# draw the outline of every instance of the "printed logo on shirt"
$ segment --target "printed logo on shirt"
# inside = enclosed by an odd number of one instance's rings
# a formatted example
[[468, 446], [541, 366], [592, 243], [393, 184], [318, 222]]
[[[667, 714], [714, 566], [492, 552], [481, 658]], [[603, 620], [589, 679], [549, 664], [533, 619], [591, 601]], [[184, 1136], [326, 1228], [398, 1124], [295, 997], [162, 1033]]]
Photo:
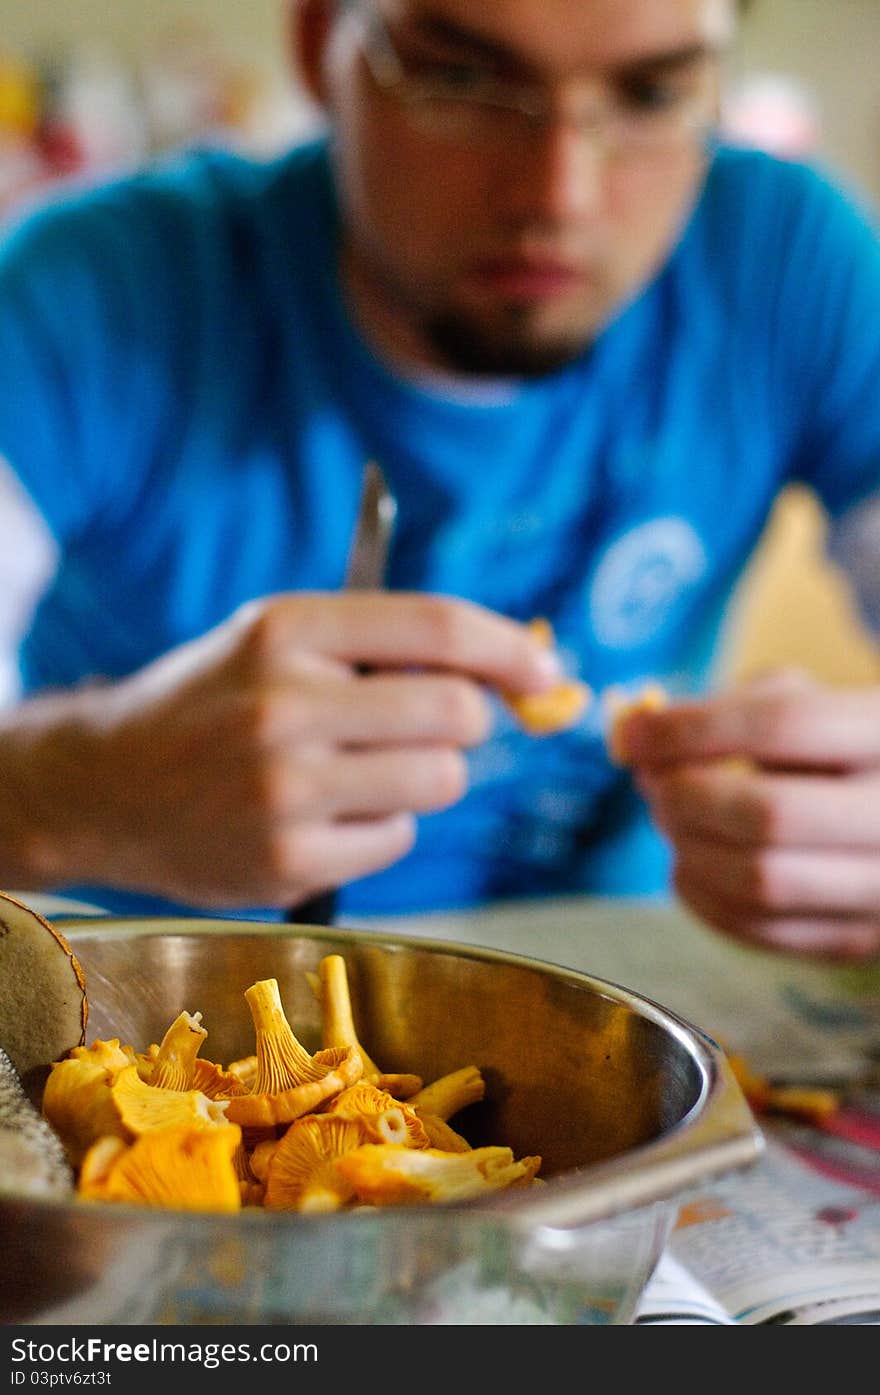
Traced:
[[590, 617], [596, 637], [601, 643], [616, 649], [631, 648], [650, 639], [660, 630], [685, 592], [694, 586], [706, 573], [707, 559], [702, 542], [691, 524], [683, 518], [673, 516], [650, 520], [618, 537], [607, 549], [594, 571], [589, 594]]

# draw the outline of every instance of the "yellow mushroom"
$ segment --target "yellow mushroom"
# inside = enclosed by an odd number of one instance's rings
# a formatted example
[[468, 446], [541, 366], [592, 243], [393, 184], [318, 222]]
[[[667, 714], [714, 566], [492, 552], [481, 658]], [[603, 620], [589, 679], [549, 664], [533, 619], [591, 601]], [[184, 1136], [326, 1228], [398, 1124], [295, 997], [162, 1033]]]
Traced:
[[198, 1057], [195, 1064], [191, 1087], [213, 1099], [225, 1099], [233, 1096], [247, 1093], [249, 1088], [240, 1075], [215, 1063]]
[[623, 766], [629, 762], [625, 739], [625, 725], [628, 718], [638, 710], [652, 711], [663, 710], [669, 703], [669, 694], [660, 683], [650, 682], [645, 684], [634, 697], [629, 697], [624, 690], [612, 686], [603, 692], [603, 704], [608, 715], [608, 733], [606, 743], [609, 756], [614, 763]]
[[[78, 1193], [87, 1199], [204, 1211], [238, 1212], [241, 1207], [241, 1191], [233, 1160], [241, 1140], [241, 1132], [236, 1126], [227, 1124], [209, 1129], [184, 1125], [149, 1131], [114, 1156], [101, 1156], [95, 1165], [84, 1166]], [[102, 1148], [103, 1140], [95, 1147]]]
[[404, 1103], [397, 1101], [389, 1092], [381, 1090], [363, 1079], [337, 1095], [327, 1108], [327, 1113], [361, 1122], [366, 1140], [378, 1143], [397, 1143], [412, 1147], [428, 1147], [429, 1137], [419, 1116]]
[[322, 1014], [322, 1041], [325, 1048], [355, 1046], [362, 1057], [364, 1078], [399, 1099], [405, 1099], [420, 1089], [423, 1083], [421, 1077], [408, 1073], [385, 1073], [365, 1050], [358, 1038], [354, 1022], [346, 965], [342, 955], [333, 954], [322, 957], [316, 983], [314, 974], [309, 977], [319, 1001]]
[[183, 1010], [168, 1028], [160, 1044], [151, 1046], [148, 1052], [138, 1057], [138, 1068], [141, 1076], [149, 1085], [177, 1090], [187, 1090], [193, 1088], [196, 1058], [208, 1032], [201, 1024], [201, 1013], [191, 1014]]
[[417, 1116], [421, 1122], [428, 1140], [428, 1146], [447, 1152], [462, 1152], [469, 1151], [472, 1146], [467, 1139], [457, 1132], [444, 1120], [437, 1115], [421, 1110]]
[[261, 1141], [249, 1152], [248, 1159], [250, 1170], [254, 1177], [261, 1183], [265, 1183], [268, 1173], [268, 1168], [272, 1155], [280, 1142], [280, 1138], [273, 1137]]
[[110, 1088], [112, 1099], [124, 1127], [131, 1135], [139, 1136], [148, 1132], [178, 1126], [211, 1128], [226, 1123], [227, 1100], [212, 1100], [197, 1090], [177, 1090], [149, 1085], [141, 1079], [136, 1066], [131, 1066], [118, 1073]]
[[360, 1121], [331, 1114], [313, 1114], [295, 1121], [271, 1153], [266, 1174], [264, 1205], [271, 1210], [294, 1210], [302, 1212], [334, 1211], [343, 1207], [352, 1196], [352, 1189], [338, 1174], [336, 1168], [339, 1159], [359, 1148], [364, 1143], [364, 1131]]
[[[532, 735], [539, 736], [552, 734], [571, 727], [577, 720], [593, 697], [592, 689], [582, 681], [562, 679], [550, 689], [540, 693], [502, 693], [502, 698], [522, 727]], [[536, 618], [526, 626], [543, 647], [551, 648], [555, 642], [553, 629], [546, 619]]]
[[77, 1190], [80, 1195], [96, 1194], [105, 1183], [113, 1165], [120, 1156], [127, 1151], [130, 1145], [124, 1138], [106, 1134], [93, 1142], [85, 1153], [80, 1166], [77, 1181]]
[[43, 1093], [42, 1112], [61, 1139], [71, 1165], [77, 1167], [91, 1144], [104, 1135], [128, 1137], [111, 1094], [112, 1083], [121, 1070], [134, 1068], [134, 1051], [121, 1045], [117, 1037], [105, 1041], [97, 1040], [88, 1047], [76, 1047], [62, 1060], [52, 1064]]
[[244, 1087], [246, 1092], [252, 1090], [256, 1078], [258, 1066], [257, 1056], [254, 1054], [229, 1063], [226, 1067], [226, 1072], [240, 1082]]
[[425, 1113], [434, 1115], [445, 1121], [469, 1104], [483, 1100], [485, 1093], [485, 1082], [478, 1067], [471, 1065], [443, 1075], [409, 1098], [408, 1105], [420, 1116]]
[[512, 1151], [505, 1147], [485, 1147], [452, 1153], [436, 1149], [413, 1149], [395, 1145], [366, 1144], [336, 1160], [335, 1169], [358, 1202], [377, 1205], [457, 1202], [534, 1179], [542, 1160], [536, 1156], [515, 1160]]
[[247, 1094], [230, 1097], [227, 1103], [227, 1118], [247, 1128], [271, 1128], [290, 1122], [313, 1110], [323, 1102], [360, 1078], [363, 1072], [363, 1061], [355, 1045], [320, 1050], [312, 1056], [296, 1037], [285, 1016], [276, 979], [271, 978], [254, 983], [245, 993], [256, 1032], [257, 1071], [251, 1091]]

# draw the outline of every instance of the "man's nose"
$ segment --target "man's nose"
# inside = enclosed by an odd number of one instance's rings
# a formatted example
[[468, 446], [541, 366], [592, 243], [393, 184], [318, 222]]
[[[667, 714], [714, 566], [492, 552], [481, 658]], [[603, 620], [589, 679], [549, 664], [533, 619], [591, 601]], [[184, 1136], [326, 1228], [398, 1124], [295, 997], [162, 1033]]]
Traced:
[[605, 196], [605, 159], [600, 136], [575, 119], [560, 113], [548, 116], [525, 133], [505, 165], [508, 187], [508, 206], [513, 205], [519, 214], [560, 222], [575, 222], [592, 217], [602, 206]]

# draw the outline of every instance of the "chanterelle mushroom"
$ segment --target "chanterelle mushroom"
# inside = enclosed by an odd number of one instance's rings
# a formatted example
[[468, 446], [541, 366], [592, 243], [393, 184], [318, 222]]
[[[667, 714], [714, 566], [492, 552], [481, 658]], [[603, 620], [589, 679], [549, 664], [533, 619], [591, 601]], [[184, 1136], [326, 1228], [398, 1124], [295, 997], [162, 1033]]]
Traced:
[[448, 1153], [435, 1149], [413, 1149], [395, 1145], [366, 1144], [336, 1160], [335, 1168], [357, 1200], [369, 1204], [380, 1205], [428, 1202], [455, 1202], [532, 1180], [540, 1168], [541, 1158], [536, 1156], [516, 1160], [508, 1147], [482, 1147], [463, 1152]]
[[322, 957], [319, 966], [317, 991], [322, 1013], [322, 1039], [325, 1047], [355, 1046], [362, 1057], [364, 1078], [399, 1099], [406, 1099], [422, 1087], [422, 1078], [411, 1073], [385, 1073], [368, 1054], [360, 1042], [355, 1027], [345, 959], [336, 953]]
[[146, 1132], [129, 1147], [107, 1146], [104, 1140], [98, 1140], [94, 1162], [86, 1155], [80, 1177], [79, 1193], [83, 1198], [205, 1211], [237, 1212], [241, 1207], [241, 1190], [233, 1159], [241, 1141], [241, 1130], [236, 1126], [225, 1124], [214, 1128], [195, 1128], [185, 1125]]
[[322, 1211], [339, 1210], [350, 1198], [353, 1190], [336, 1172], [337, 1160], [363, 1145], [365, 1135], [361, 1121], [330, 1114], [313, 1114], [294, 1122], [271, 1153], [266, 1172], [264, 1205], [271, 1210]]
[[397, 1143], [412, 1147], [428, 1147], [430, 1141], [424, 1125], [418, 1115], [404, 1103], [397, 1100], [388, 1092], [381, 1090], [364, 1079], [335, 1096], [327, 1108], [327, 1113], [354, 1120], [360, 1123], [364, 1133], [364, 1141], [379, 1143]]
[[208, 1033], [201, 1023], [201, 1013], [191, 1014], [183, 1010], [168, 1028], [160, 1044], [138, 1058], [138, 1068], [142, 1078], [151, 1085], [177, 1090], [188, 1090], [193, 1088], [197, 1055]]
[[102, 1135], [128, 1137], [111, 1094], [112, 1083], [121, 1070], [134, 1067], [135, 1056], [131, 1046], [121, 1046], [118, 1037], [104, 1041], [96, 1040], [88, 1047], [74, 1047], [66, 1058], [52, 1064], [43, 1094], [42, 1111], [63, 1142], [68, 1158], [74, 1167], [78, 1166], [87, 1148]]
[[196, 1090], [178, 1090], [151, 1085], [141, 1080], [136, 1065], [119, 1072], [111, 1086], [111, 1096], [124, 1126], [133, 1136], [173, 1126], [210, 1127], [226, 1124], [227, 1100], [213, 1100]]
[[431, 1114], [445, 1121], [467, 1105], [482, 1100], [485, 1094], [485, 1081], [477, 1066], [470, 1065], [440, 1077], [409, 1098], [409, 1106], [419, 1114]]
[[314, 1109], [323, 1102], [360, 1078], [364, 1070], [360, 1051], [353, 1045], [323, 1049], [311, 1055], [298, 1040], [285, 1016], [276, 979], [271, 978], [254, 983], [245, 993], [256, 1032], [257, 1069], [251, 1092], [228, 1099], [227, 1118], [247, 1128], [264, 1128], [289, 1123]]
[[[571, 727], [592, 700], [593, 694], [589, 686], [580, 680], [562, 679], [549, 690], [539, 693], [523, 694], [507, 692], [502, 695], [507, 705], [524, 729], [534, 736], [550, 735]], [[539, 617], [529, 622], [528, 628], [544, 647], [551, 648], [556, 643], [552, 627], [546, 619]]]

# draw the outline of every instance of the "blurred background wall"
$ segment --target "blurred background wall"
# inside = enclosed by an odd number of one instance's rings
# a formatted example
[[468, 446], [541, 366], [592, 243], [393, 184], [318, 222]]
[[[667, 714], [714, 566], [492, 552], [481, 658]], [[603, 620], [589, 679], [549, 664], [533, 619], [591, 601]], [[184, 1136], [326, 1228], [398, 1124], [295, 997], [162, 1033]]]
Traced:
[[[157, 150], [205, 137], [268, 154], [313, 128], [314, 115], [298, 88], [287, 58], [286, 0], [6, 0], [0, 0], [0, 216], [55, 176], [135, 163]], [[880, 211], [880, 0], [752, 0], [734, 62], [725, 119], [735, 137], [787, 155], [819, 157], [875, 209]], [[880, 676], [874, 645], [861, 628], [844, 582], [823, 559], [824, 518], [816, 502], [803, 491], [791, 491], [779, 504], [732, 611], [726, 667], [729, 676], [742, 677], [781, 660], [807, 667], [833, 682], [876, 681]]]

